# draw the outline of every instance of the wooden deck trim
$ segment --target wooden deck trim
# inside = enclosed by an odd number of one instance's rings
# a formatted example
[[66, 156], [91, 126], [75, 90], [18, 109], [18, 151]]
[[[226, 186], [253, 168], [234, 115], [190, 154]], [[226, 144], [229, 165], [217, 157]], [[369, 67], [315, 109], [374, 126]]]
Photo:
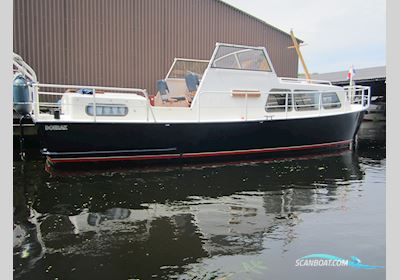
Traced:
[[261, 92], [260, 91], [252, 90], [232, 90], [232, 97], [259, 97], [261, 96]]

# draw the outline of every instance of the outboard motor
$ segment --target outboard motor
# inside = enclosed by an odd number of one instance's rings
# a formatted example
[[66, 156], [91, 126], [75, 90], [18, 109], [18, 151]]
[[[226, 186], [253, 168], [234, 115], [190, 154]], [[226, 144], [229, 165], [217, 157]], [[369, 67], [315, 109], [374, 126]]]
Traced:
[[13, 81], [13, 105], [16, 112], [23, 116], [29, 115], [32, 111], [32, 100], [26, 78], [21, 74], [15, 77]]
[[24, 143], [24, 120], [28, 119], [32, 119], [32, 114], [39, 114], [39, 112], [33, 111], [33, 97], [30, 90], [30, 83], [38, 83], [37, 77], [35, 71], [17, 54], [13, 52], [13, 71], [14, 69], [18, 72], [14, 75], [13, 84], [13, 108], [20, 116], [19, 122], [20, 128], [20, 155], [22, 160], [26, 159], [25, 158]]
[[19, 120], [20, 130], [20, 156], [22, 160], [25, 160], [24, 139], [23, 120], [31, 117], [32, 107], [32, 100], [26, 78], [22, 74], [18, 74], [13, 81], [13, 105], [14, 109], [17, 113], [21, 115]]

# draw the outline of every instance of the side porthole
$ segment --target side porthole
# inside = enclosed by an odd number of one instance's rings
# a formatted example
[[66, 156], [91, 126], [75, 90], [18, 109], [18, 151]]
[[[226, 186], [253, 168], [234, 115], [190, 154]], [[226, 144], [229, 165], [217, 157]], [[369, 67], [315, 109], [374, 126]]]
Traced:
[[96, 116], [126, 116], [128, 113], [128, 107], [124, 105], [116, 104], [96, 104], [96, 106], [92, 105], [94, 104], [91, 104], [87, 105], [85, 110], [87, 115], [92, 116], [94, 116], [94, 107], [96, 110]]

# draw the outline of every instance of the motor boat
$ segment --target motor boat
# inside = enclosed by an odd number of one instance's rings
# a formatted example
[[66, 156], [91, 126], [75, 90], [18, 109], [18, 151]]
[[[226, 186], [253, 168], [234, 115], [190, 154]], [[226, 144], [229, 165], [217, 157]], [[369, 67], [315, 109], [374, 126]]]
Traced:
[[149, 96], [146, 89], [74, 85], [44, 84], [39, 82], [33, 69], [18, 55], [14, 53], [14, 106], [28, 104], [22, 111], [29, 112], [38, 130], [38, 136], [41, 143], [41, 152], [51, 164], [82, 162], [125, 161], [149, 162], [163, 160], [186, 160], [224, 158], [259, 154], [266, 157], [278, 154], [299, 151], [324, 150], [351, 145], [364, 115], [370, 104], [370, 88], [362, 86], [341, 87], [333, 85], [328, 81], [278, 77], [265, 47], [257, 47], [217, 43], [210, 60], [175, 58], [165, 78], [156, 81], [157, 91]]

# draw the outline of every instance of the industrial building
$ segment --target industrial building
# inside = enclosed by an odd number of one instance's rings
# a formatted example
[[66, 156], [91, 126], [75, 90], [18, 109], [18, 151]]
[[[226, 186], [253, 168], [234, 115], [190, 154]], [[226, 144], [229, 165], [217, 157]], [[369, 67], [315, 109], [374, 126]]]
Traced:
[[[371, 88], [371, 105], [367, 111], [364, 120], [375, 121], [386, 121], [386, 66], [379, 66], [377, 67], [371, 67], [367, 68], [355, 69], [355, 74], [353, 78], [353, 82], [357, 85], [368, 86]], [[349, 81], [347, 78], [348, 71], [338, 71], [334, 72], [317, 74], [312, 75], [312, 78], [318, 80], [326, 80], [332, 82], [332, 84], [340, 86], [349, 86]]]
[[[371, 67], [367, 68], [355, 69], [355, 74], [353, 80], [356, 85], [360, 85], [367, 86], [371, 87], [371, 96], [375, 97], [380, 96], [385, 100], [386, 98], [386, 66], [380, 66], [376, 67]], [[312, 75], [312, 79], [321, 80], [326, 80], [332, 82], [332, 84], [340, 86], [344, 86], [349, 85], [349, 80], [347, 79], [347, 75], [348, 71], [338, 71], [334, 72], [317, 74]]]
[[41, 83], [71, 84], [145, 88], [154, 95], [156, 80], [164, 78], [172, 62], [175, 57], [203, 59], [209, 59], [217, 42], [261, 46], [266, 47], [278, 76], [297, 77], [298, 69], [298, 58], [294, 49], [287, 49], [293, 44], [290, 35], [275, 27], [219, 0], [43, 0], [35, 1], [27, 0], [14, 0], [13, 15], [13, 41], [14, 51], [22, 56], [24, 60], [34, 68]]

